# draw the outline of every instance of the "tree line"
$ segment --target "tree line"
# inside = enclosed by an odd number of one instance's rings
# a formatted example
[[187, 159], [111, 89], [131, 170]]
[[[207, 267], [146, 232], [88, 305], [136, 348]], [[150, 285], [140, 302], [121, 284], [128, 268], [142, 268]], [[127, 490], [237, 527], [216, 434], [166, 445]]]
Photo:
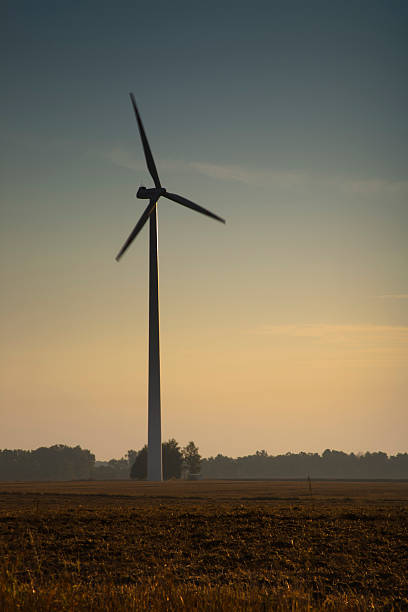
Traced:
[[203, 460], [201, 465], [202, 477], [207, 478], [246, 478], [270, 479], [277, 478], [305, 478], [309, 476], [316, 479], [320, 478], [335, 479], [393, 479], [408, 478], [408, 453], [400, 453], [394, 456], [389, 456], [383, 452], [367, 452], [363, 454], [346, 453], [341, 451], [327, 449], [320, 455], [316, 453], [288, 453], [275, 456], [269, 454], [265, 451], [258, 451], [252, 455], [235, 458], [228, 457], [221, 454]]
[[[95, 455], [88, 450], [79, 446], [71, 447], [64, 445], [54, 445], [50, 447], [41, 447], [35, 450], [0, 450], [0, 481], [70, 480], [103, 480], [126, 479], [145, 479], [147, 474], [147, 445], [138, 451], [130, 450], [122, 459], [112, 459], [106, 462], [95, 461]], [[201, 457], [195, 444], [191, 441], [182, 449], [175, 440], [171, 439], [162, 444], [163, 462], [163, 479], [190, 477], [199, 474], [200, 470]]]
[[41, 447], [35, 450], [0, 450], [0, 480], [7, 481], [24, 480], [67, 480], [90, 479], [95, 463], [95, 456], [88, 450], [84, 450], [80, 446], [70, 447], [61, 444], [48, 447]]
[[[403, 479], [408, 478], [408, 452], [390, 456], [383, 452], [356, 454], [327, 449], [321, 455], [317, 453], [289, 453], [273, 456], [262, 450], [250, 455], [234, 458], [219, 454], [215, 457], [202, 459], [194, 442], [190, 442], [182, 449], [174, 438], [162, 444], [164, 478], [197, 478], [200, 474], [202, 478], [249, 479], [298, 478], [359, 479]], [[41, 447], [35, 450], [0, 450], [0, 481], [31, 480], [80, 480], [145, 479], [147, 472], [147, 445], [139, 450], [129, 450], [124, 457], [103, 462], [95, 461], [95, 455], [88, 450], [78, 446], [54, 445], [50, 447]]]

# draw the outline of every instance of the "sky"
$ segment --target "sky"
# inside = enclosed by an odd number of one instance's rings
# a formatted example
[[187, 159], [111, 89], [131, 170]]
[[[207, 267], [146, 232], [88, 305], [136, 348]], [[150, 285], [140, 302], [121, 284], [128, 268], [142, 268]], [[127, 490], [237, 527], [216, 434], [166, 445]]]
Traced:
[[134, 91], [163, 185], [226, 218], [225, 226], [166, 200], [158, 202], [163, 439], [174, 437], [182, 445], [193, 439], [203, 455], [241, 456], [263, 449], [272, 454], [330, 449], [358, 452], [381, 450], [392, 454], [407, 451], [408, 344], [407, 206], [408, 6], [404, 0], [300, 1], [89, 1], [63, 3], [14, 0], [3, 4], [0, 59], [2, 80], [1, 111], [1, 377], [0, 448], [33, 448], [59, 443], [90, 448], [99, 460], [119, 457], [146, 444], [147, 434], [148, 231], [143, 230], [119, 264], [114, 258], [146, 205], [134, 197], [139, 185], [151, 186], [128, 93]]

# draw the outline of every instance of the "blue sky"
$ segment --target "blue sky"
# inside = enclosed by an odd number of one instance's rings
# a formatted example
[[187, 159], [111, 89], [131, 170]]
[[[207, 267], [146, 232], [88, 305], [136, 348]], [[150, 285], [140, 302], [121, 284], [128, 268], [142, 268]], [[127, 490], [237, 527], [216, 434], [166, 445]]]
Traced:
[[[3, 400], [7, 428], [3, 445], [28, 447], [60, 441], [91, 446], [99, 456], [112, 456], [145, 442], [147, 236], [141, 236], [119, 266], [113, 259], [142, 210], [133, 195], [141, 183], [150, 185], [127, 92], [135, 92], [163, 184], [228, 218], [225, 229], [168, 203], [159, 206], [165, 432], [187, 442], [192, 436], [206, 455], [221, 450], [237, 454], [265, 447], [269, 452], [334, 446], [348, 450], [401, 450], [406, 438], [404, 369], [407, 356], [404, 331], [408, 323], [407, 239], [407, 4], [391, 0], [387, 2], [118, 2], [51, 3], [9, 2], [4, 11], [2, 38], [1, 158], [2, 180], [2, 285], [6, 289], [1, 311], [5, 342]], [[298, 338], [321, 338], [319, 358], [308, 344], [310, 376], [314, 361], [336, 363], [326, 385], [323, 375], [314, 382], [314, 391], [302, 380]], [[202, 383], [185, 363], [207, 367], [212, 357], [205, 346], [213, 337], [220, 364], [197, 398], [195, 388]], [[348, 376], [342, 368], [349, 358], [339, 350], [339, 336], [352, 353], [356, 345], [366, 361]], [[270, 365], [287, 353], [288, 387], [270, 379]], [[214, 422], [230, 423], [236, 405], [234, 443], [214, 434]], [[334, 434], [324, 416], [324, 405], [337, 414], [338, 433]], [[374, 354], [388, 355], [386, 366], [373, 365], [368, 347], [375, 344]], [[249, 426], [253, 401], [257, 402], [262, 428]], [[74, 363], [88, 364], [95, 363], [91, 373], [79, 375]], [[396, 413], [390, 435], [383, 434], [391, 410]], [[350, 440], [353, 410], [361, 420]], [[370, 432], [364, 425], [374, 403], [373, 426]], [[299, 407], [299, 398], [305, 397], [307, 420]], [[109, 392], [99, 387], [109, 371]], [[97, 413], [102, 420], [97, 434], [92, 424]], [[254, 378], [242, 378], [240, 367], [247, 373], [256, 368]], [[81, 415], [90, 425], [77, 433]], [[289, 412], [295, 425], [289, 430], [285, 417]], [[308, 422], [317, 434], [303, 435]], [[190, 417], [192, 405], [198, 405], [194, 420]], [[346, 381], [342, 392], [334, 382]], [[98, 357], [107, 351], [103, 367]], [[378, 391], [379, 370], [384, 384]], [[290, 395], [298, 383], [299, 395]], [[21, 418], [29, 424], [23, 433]], [[341, 412], [345, 403], [352, 414]]]
[[[3, 73], [6, 134], [11, 140], [21, 133], [43, 142], [59, 140], [78, 141], [82, 146], [109, 143], [127, 136], [130, 145], [134, 145], [127, 116], [128, 102], [123, 92], [134, 89], [149, 121], [151, 136], [164, 156], [183, 153], [185, 147], [196, 147], [202, 156], [217, 162], [253, 160], [254, 165], [272, 161], [277, 168], [327, 171], [369, 176], [376, 172], [394, 179], [404, 177], [406, 85], [406, 28], [407, 8], [405, 2], [298, 2], [212, 3], [160, 2], [155, 4], [134, 2], [65, 4], [17, 2], [9, 4], [4, 37]], [[194, 144], [187, 129], [179, 129], [175, 140], [173, 125], [194, 128]]]

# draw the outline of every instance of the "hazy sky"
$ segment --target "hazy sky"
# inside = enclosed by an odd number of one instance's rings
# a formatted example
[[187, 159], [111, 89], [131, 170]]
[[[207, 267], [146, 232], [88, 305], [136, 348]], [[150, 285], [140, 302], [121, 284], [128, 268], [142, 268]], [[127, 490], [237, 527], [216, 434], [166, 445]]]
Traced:
[[146, 205], [133, 197], [140, 184], [150, 185], [128, 91], [135, 93], [163, 184], [228, 219], [226, 227], [164, 199], [159, 206], [163, 437], [174, 437], [183, 445], [192, 438], [205, 456], [221, 452], [235, 456], [265, 449], [271, 453], [323, 449], [407, 451], [408, 342], [407, 211], [408, 5], [406, 1], [199, 1], [39, 2], [9, 0], [2, 14], [1, 176], [1, 330], [2, 340], [0, 448], [34, 448], [55, 443], [79, 444], [94, 451], [99, 459], [122, 456], [129, 448], [140, 448], [147, 439], [147, 376], [148, 232], [144, 230], [118, 265], [113, 259]]

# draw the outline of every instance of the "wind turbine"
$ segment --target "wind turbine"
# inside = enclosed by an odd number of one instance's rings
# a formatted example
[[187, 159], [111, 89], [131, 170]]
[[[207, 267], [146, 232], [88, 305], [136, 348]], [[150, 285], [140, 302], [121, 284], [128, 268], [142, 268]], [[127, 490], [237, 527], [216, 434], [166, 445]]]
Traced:
[[149, 272], [149, 373], [148, 396], [148, 459], [147, 480], [152, 481], [162, 481], [161, 419], [160, 364], [159, 322], [158, 267], [157, 207], [157, 202], [161, 196], [224, 223], [225, 220], [204, 208], [181, 196], [167, 191], [162, 187], [133, 93], [129, 93], [135, 114], [149, 172], [153, 180], [155, 188], [139, 187], [136, 197], [142, 199], [148, 199], [149, 203], [116, 258], [118, 262], [148, 220], [150, 221]]

